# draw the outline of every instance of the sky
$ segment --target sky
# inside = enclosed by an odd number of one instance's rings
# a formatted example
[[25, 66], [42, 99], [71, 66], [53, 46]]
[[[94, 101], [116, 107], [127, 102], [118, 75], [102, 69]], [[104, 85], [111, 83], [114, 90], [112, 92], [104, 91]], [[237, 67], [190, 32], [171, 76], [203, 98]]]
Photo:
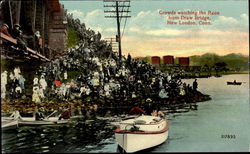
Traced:
[[[122, 45], [122, 54], [126, 56], [129, 52], [134, 57], [156, 56], [173, 55], [176, 57], [180, 57], [196, 55], [201, 55], [207, 53], [215, 53], [219, 55], [225, 55], [231, 53], [240, 53], [244, 55], [249, 55], [249, 25], [248, 0], [163, 0], [131, 0], [129, 9], [131, 18], [127, 18], [127, 19], [124, 31], [125, 18], [122, 18], [121, 23]], [[104, 10], [108, 10], [108, 8], [103, 6], [113, 4], [112, 2], [104, 2], [101, 0], [84, 0], [80, 1], [60, 0], [60, 3], [63, 4], [68, 13], [72, 13], [74, 18], [79, 18], [81, 22], [85, 23], [86, 27], [98, 31], [102, 34], [102, 39], [113, 37], [117, 34], [117, 24], [115, 18], [106, 18], [103, 16], [111, 14], [104, 13]], [[180, 16], [195, 18], [193, 14], [177, 14], [180, 13], [199, 12], [200, 10], [207, 14], [198, 14], [198, 19], [187, 20]], [[195, 21], [196, 25], [181, 24], [179, 23]], [[199, 25], [200, 21], [205, 22], [210, 22], [210, 25]], [[173, 12], [176, 14], [160, 14], [160, 12], [170, 13]], [[177, 24], [168, 24], [168, 21], [177, 22]], [[128, 5], [128, 2], [119, 2], [121, 5], [124, 4]], [[214, 12], [214, 15], [208, 14], [208, 11]], [[170, 19], [169, 16], [180, 19]], [[209, 20], [204, 20], [204, 18], [209, 18]]]

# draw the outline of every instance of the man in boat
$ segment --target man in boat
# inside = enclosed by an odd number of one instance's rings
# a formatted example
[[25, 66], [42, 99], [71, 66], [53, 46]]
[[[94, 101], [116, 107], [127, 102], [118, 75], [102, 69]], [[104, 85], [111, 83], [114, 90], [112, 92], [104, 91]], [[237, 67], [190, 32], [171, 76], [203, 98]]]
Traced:
[[59, 117], [59, 120], [64, 119], [70, 119], [71, 115], [71, 113], [67, 107], [65, 107], [64, 110]]
[[165, 114], [161, 111], [156, 110], [158, 109], [153, 109], [152, 113], [150, 114], [153, 116], [157, 116], [164, 117]]
[[35, 112], [35, 120], [40, 121], [45, 119], [45, 117], [43, 113], [42, 114], [43, 109], [41, 106], [41, 109], [40, 107], [38, 111], [36, 107]]
[[12, 118], [13, 116], [13, 120], [15, 120], [21, 118], [21, 116], [18, 110], [16, 108], [14, 111], [10, 116]]
[[145, 114], [145, 111], [140, 108], [139, 108], [137, 103], [135, 103], [134, 106], [129, 112], [130, 115], [136, 115]]
[[156, 104], [151, 102], [153, 101], [149, 98], [146, 100], [146, 104], [147, 103], [145, 107], [146, 113], [147, 115], [158, 116], [162, 117], [165, 115], [161, 110], [160, 112]]

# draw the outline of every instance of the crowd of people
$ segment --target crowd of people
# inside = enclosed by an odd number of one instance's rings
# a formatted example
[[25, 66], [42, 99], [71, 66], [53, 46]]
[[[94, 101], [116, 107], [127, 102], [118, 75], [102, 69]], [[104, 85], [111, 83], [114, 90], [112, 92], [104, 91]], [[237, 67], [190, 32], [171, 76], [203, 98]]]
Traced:
[[[92, 29], [86, 29], [85, 25], [80, 23], [79, 19], [74, 19], [70, 16], [68, 16], [68, 20], [69, 26], [76, 31], [79, 38], [81, 39], [76, 46], [67, 49], [67, 52], [60, 57], [53, 60], [53, 61], [42, 64], [35, 74], [33, 81], [33, 88], [32, 101], [36, 103], [45, 102], [53, 98], [67, 101], [77, 99], [85, 99], [89, 97], [104, 100], [110, 100], [114, 102], [136, 98], [139, 99], [151, 98], [153, 100], [162, 100], [180, 95], [187, 95], [187, 94], [197, 90], [197, 84], [193, 87], [182, 82], [177, 73], [167, 72], [163, 72], [157, 69], [152, 65], [138, 59], [133, 59], [130, 55], [119, 57], [118, 53], [112, 51], [112, 47], [107, 41], [101, 40], [101, 35], [98, 31], [97, 35]], [[20, 98], [20, 94], [24, 93], [25, 90], [24, 85], [25, 80], [21, 74], [20, 68], [15, 68], [14, 75], [10, 76], [11, 81], [10, 98]], [[5, 70], [1, 75], [1, 98], [5, 100], [7, 79], [7, 73]]]
[[[119, 57], [117, 53], [112, 51], [111, 45], [101, 39], [101, 35], [98, 31], [97, 35], [92, 29], [86, 29], [84, 22], [81, 24], [79, 19], [73, 19], [71, 15], [68, 15], [67, 21], [69, 26], [77, 32], [77, 34], [81, 41], [74, 47], [68, 49], [67, 54], [51, 62], [46, 63], [40, 67], [39, 73], [46, 77], [45, 78], [48, 85], [52, 91], [46, 92], [47, 96], [55, 96], [62, 99], [71, 99], [76, 97], [81, 98], [85, 98], [89, 96], [93, 97], [109, 99], [116, 99], [129, 97], [130, 98], [142, 98], [151, 97], [154, 99], [162, 99], [181, 94], [185, 96], [185, 92], [189, 86], [185, 86], [177, 76], [179, 74], [164, 73], [157, 69], [153, 66], [143, 61], [132, 59], [130, 55], [126, 56]], [[39, 97], [44, 98], [43, 93], [41, 93]], [[71, 75], [78, 71], [77, 75]]]
[[28, 35], [29, 34], [24, 34], [20, 25], [19, 24], [15, 24], [12, 29], [8, 26], [9, 25], [5, 23], [0, 26], [0, 31], [4, 34], [11, 38], [12, 38], [16, 39], [16, 43], [15, 47], [18, 48], [26, 54], [28, 54], [27, 50], [27, 46], [28, 47], [40, 53], [42, 52], [42, 38], [39, 31], [37, 31], [32, 34]]
[[21, 97], [25, 92], [25, 79], [21, 73], [21, 71], [19, 67], [15, 67], [13, 72], [11, 72], [9, 73], [10, 85], [10, 89], [7, 91], [8, 77], [8, 72], [6, 70], [1, 73], [1, 99], [5, 99], [6, 97], [7, 92], [8, 94], [11, 99], [16, 99]]

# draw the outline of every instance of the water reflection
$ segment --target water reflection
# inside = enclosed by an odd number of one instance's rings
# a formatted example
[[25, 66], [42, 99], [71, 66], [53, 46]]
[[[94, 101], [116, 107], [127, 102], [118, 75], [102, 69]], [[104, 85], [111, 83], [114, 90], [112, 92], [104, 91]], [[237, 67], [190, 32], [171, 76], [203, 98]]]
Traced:
[[109, 124], [106, 120], [100, 120], [96, 119], [90, 120], [83, 120], [79, 119], [65, 125], [55, 126], [50, 127], [46, 126], [33, 127], [29, 126], [22, 126], [15, 130], [11, 130], [2, 132], [2, 153], [17, 152], [68, 152], [83, 152], [83, 147], [87, 148], [97, 144], [106, 139], [112, 137], [113, 133], [114, 126]]
[[[60, 125], [44, 126], [22, 126], [16, 129], [9, 130], [2, 132], [2, 153], [29, 152], [36, 152], [34, 153], [49, 152], [102, 152], [104, 147], [106, 150], [104, 151], [114, 152], [118, 152], [117, 145], [115, 141], [113, 131], [116, 127], [110, 122], [118, 121], [125, 115], [116, 113], [118, 115], [110, 115], [111, 117], [95, 117], [91, 119], [81, 118], [75, 119], [71, 121], [67, 124]], [[178, 113], [173, 113], [165, 108], [162, 108], [165, 113], [169, 112], [168, 113], [167, 119], [174, 119], [182, 114]], [[110, 114], [110, 111], [107, 110], [107, 113], [104, 115]]]

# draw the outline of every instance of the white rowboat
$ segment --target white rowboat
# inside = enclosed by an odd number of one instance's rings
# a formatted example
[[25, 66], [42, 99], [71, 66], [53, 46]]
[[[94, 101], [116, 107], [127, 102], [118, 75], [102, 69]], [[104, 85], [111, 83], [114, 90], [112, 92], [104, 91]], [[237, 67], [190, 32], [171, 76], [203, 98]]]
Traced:
[[52, 117], [46, 118], [42, 120], [35, 120], [35, 117], [22, 117], [18, 122], [19, 125], [51, 125], [60, 124], [64, 124], [69, 122], [69, 119], [66, 119], [58, 120], [58, 117]]
[[119, 127], [115, 130], [114, 131], [116, 140], [120, 147], [126, 152], [135, 152], [143, 150], [154, 147], [161, 144], [167, 140], [168, 136], [169, 122], [166, 120], [159, 117], [142, 115], [136, 118], [126, 120], [122, 121], [119, 123]]
[[18, 126], [18, 120], [17, 119], [15, 120], [12, 118], [7, 117], [3, 117], [1, 118], [2, 122], [1, 120], [1, 126], [2, 130], [5, 130], [15, 128]]

